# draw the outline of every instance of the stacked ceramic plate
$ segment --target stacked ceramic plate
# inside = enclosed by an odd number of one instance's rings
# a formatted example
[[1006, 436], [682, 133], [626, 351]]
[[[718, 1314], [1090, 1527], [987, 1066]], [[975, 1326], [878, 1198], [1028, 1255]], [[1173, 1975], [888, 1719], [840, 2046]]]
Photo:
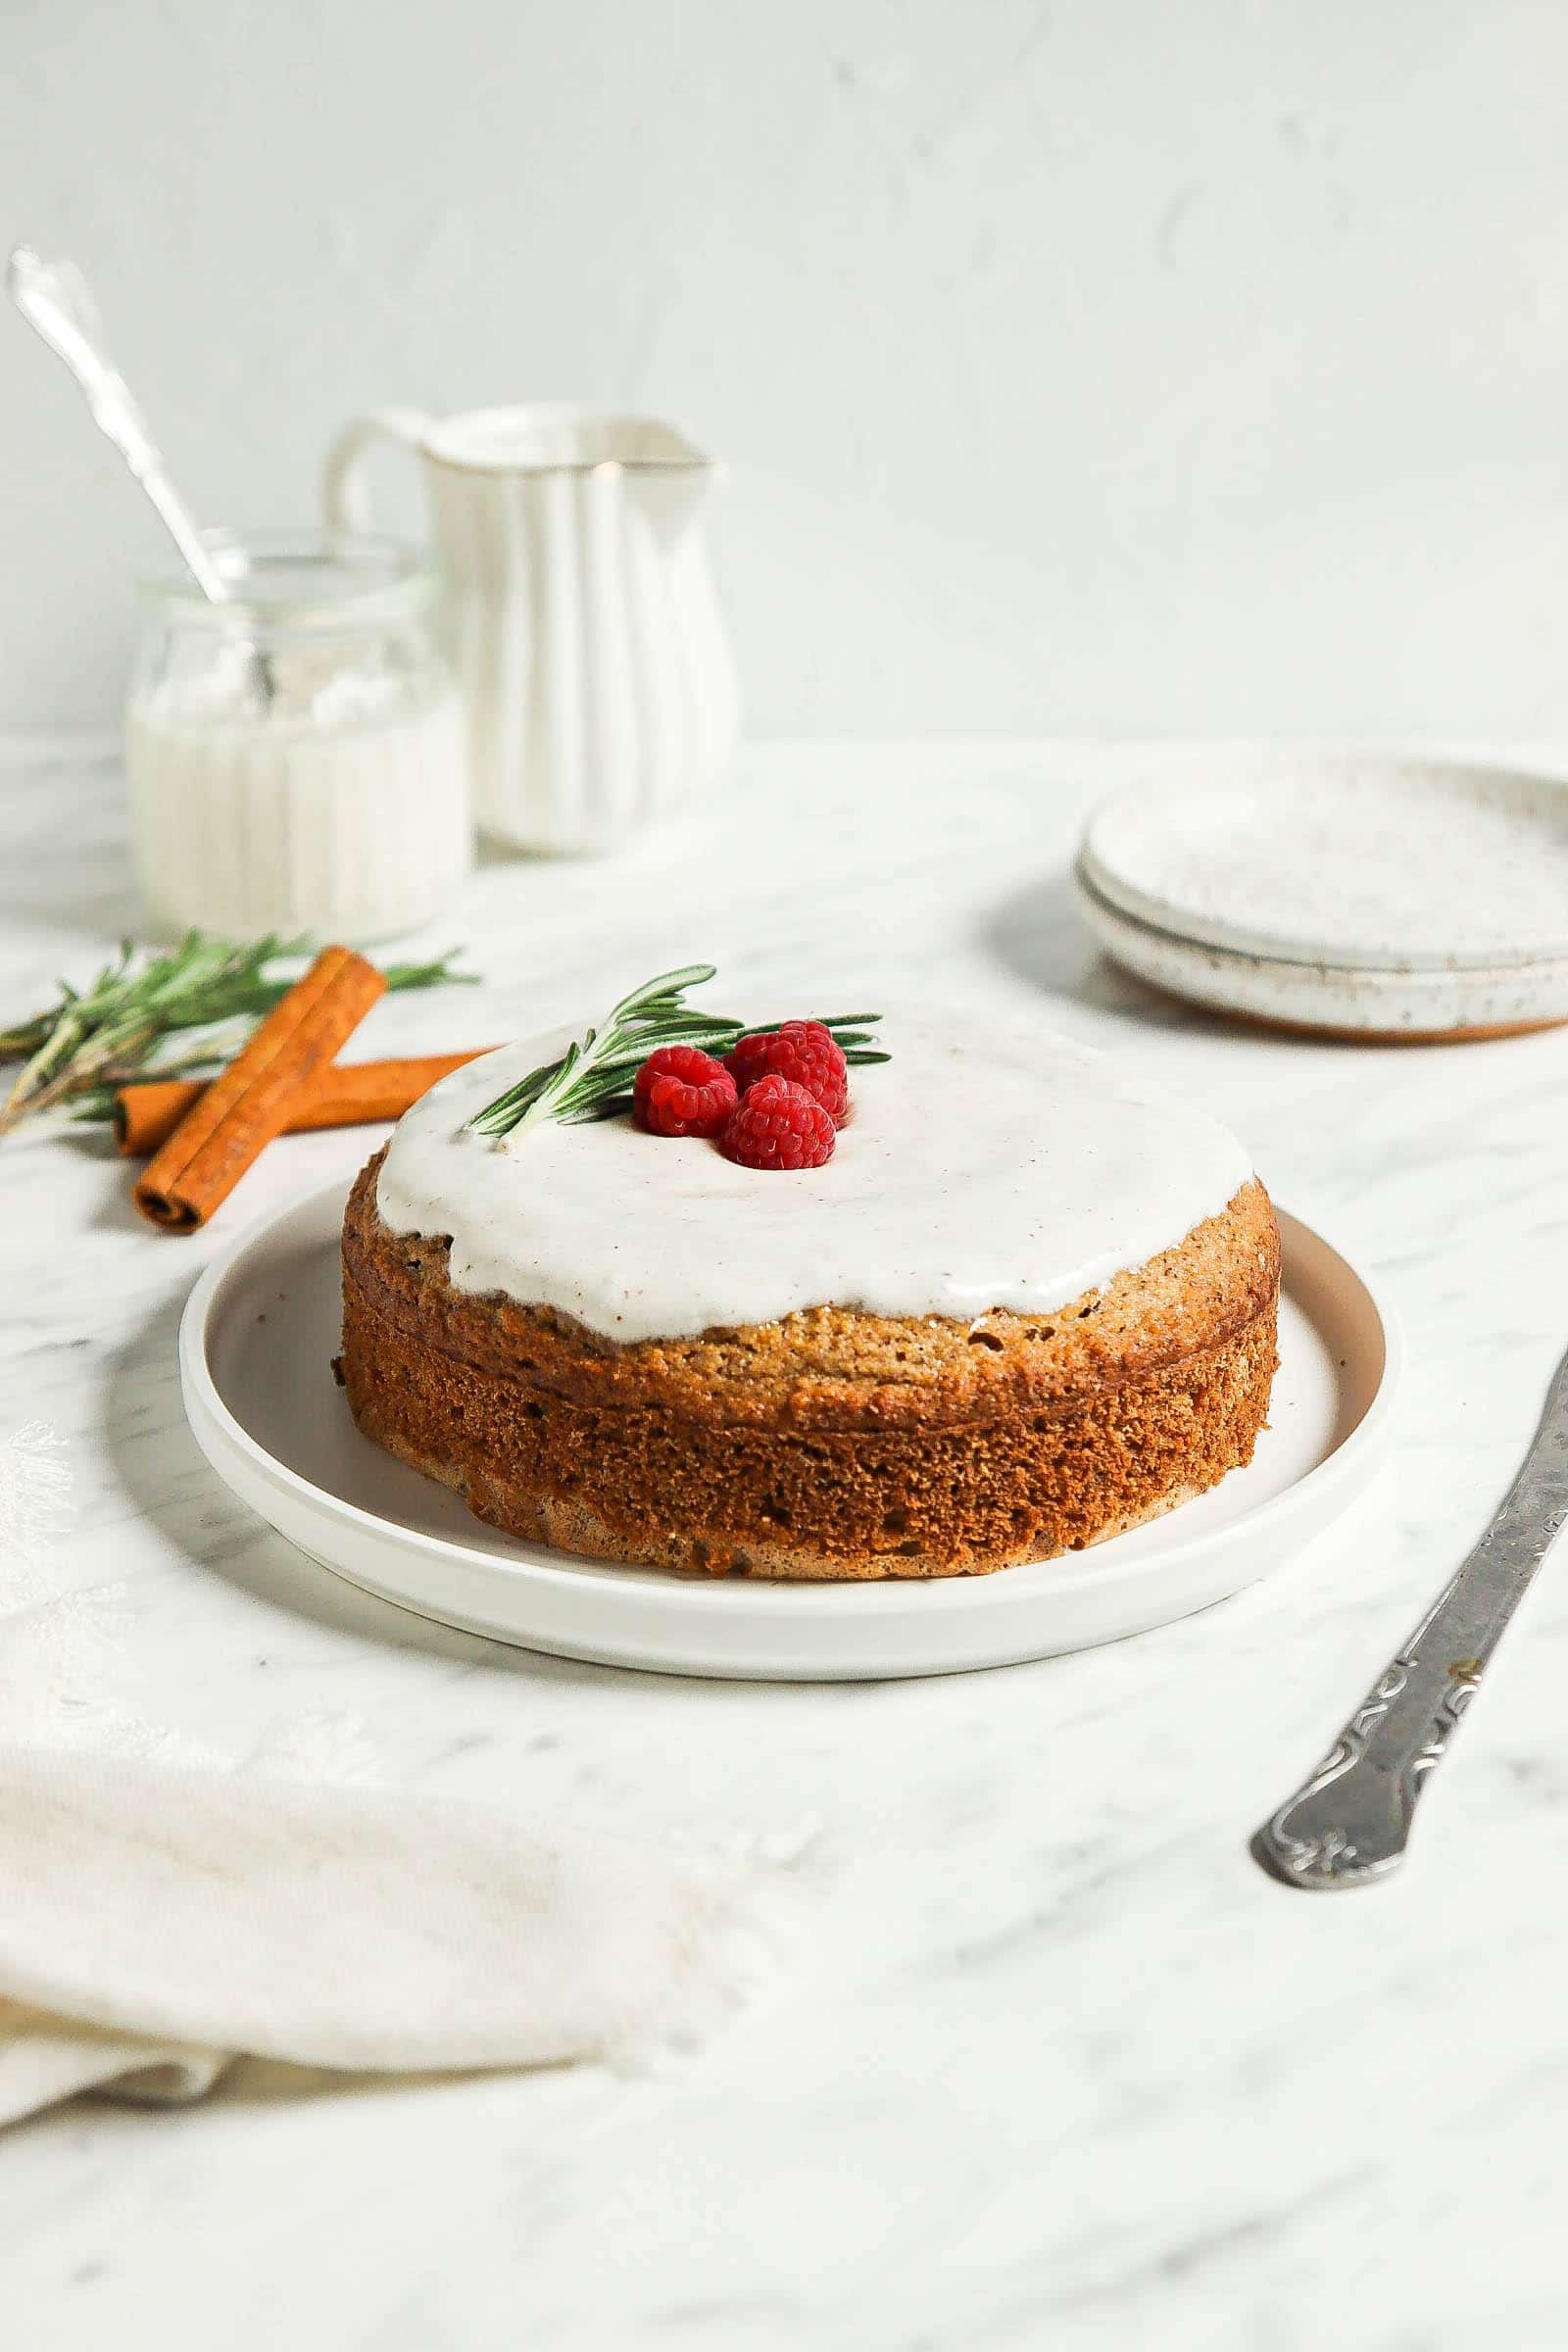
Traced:
[[1097, 808], [1083, 837], [1075, 878], [1084, 916], [1107, 953], [1146, 981], [1206, 1005], [1293, 1026], [1410, 1040], [1495, 1035], [1568, 1020], [1568, 783], [1527, 772], [1372, 758], [1277, 757], [1220, 761], [1197, 781], [1140, 784]]

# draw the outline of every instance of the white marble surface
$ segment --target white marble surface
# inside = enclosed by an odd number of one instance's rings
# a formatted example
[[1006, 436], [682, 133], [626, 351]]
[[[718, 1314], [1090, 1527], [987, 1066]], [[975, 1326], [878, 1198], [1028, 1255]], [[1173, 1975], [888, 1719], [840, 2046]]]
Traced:
[[[1247, 1833], [1303, 1770], [1483, 1521], [1514, 1463], [1568, 1330], [1568, 1033], [1406, 1053], [1274, 1040], [1160, 1003], [1097, 958], [1070, 908], [1063, 864], [1089, 795], [1194, 756], [1064, 747], [815, 748], [753, 755], [748, 781], [712, 820], [614, 867], [487, 864], [449, 934], [472, 942], [484, 991], [382, 1005], [366, 1040], [388, 1050], [490, 1038], [580, 1010], [614, 983], [701, 953], [760, 998], [940, 999], [949, 989], [1055, 1023], [1198, 1092], [1241, 1130], [1281, 1200], [1323, 1222], [1388, 1283], [1405, 1317], [1410, 1357], [1393, 1462], [1373, 1499], [1275, 1581], [1195, 1621], [1096, 1653], [986, 1675], [900, 1686], [753, 1689], [623, 1675], [512, 1653], [401, 1617], [311, 1569], [218, 1486], [183, 1429], [172, 1362], [176, 1315], [199, 1264], [248, 1216], [360, 1158], [366, 1135], [298, 1138], [274, 1149], [207, 1236], [179, 1243], [132, 1222], [122, 1165], [81, 1141], [24, 1140], [0, 1150], [0, 1432], [42, 1414], [68, 1444], [79, 1510], [64, 1556], [81, 1590], [121, 1585], [125, 1704], [234, 1753], [308, 1710], [358, 1712], [386, 1771], [432, 1788], [714, 1839], [819, 1825], [782, 1981], [700, 2056], [632, 2082], [591, 2071], [298, 2098], [261, 2073], [175, 2117], [75, 2106], [0, 2142], [7, 2340], [34, 2351], [120, 2342], [399, 2352], [722, 2345], [724, 2352], [1001, 2352], [1002, 2347], [1547, 2347], [1568, 2341], [1556, 2181], [1568, 2049], [1568, 1773], [1560, 1734], [1568, 1640], [1568, 1560], [1546, 1574], [1427, 1803], [1413, 1858], [1397, 1883], [1336, 1901], [1278, 1889], [1248, 1859]], [[22, 1009], [132, 922], [114, 762], [38, 745], [0, 776], [0, 1004]]]

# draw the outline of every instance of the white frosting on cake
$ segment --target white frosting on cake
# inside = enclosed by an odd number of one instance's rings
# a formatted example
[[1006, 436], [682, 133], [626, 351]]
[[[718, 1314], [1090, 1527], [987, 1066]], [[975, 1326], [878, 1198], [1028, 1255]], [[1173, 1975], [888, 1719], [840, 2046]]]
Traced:
[[830, 1162], [815, 1171], [762, 1172], [734, 1165], [709, 1141], [651, 1137], [623, 1118], [572, 1126], [548, 1124], [498, 1142], [466, 1131], [467, 1119], [564, 1043], [545, 1036], [500, 1050], [440, 1082], [399, 1123], [378, 1179], [378, 1213], [393, 1232], [451, 1237], [450, 1279], [459, 1289], [551, 1306], [620, 1342], [772, 1320], [815, 1304], [853, 1305], [894, 1317], [973, 1317], [994, 1306], [1045, 1314], [1173, 1246], [1225, 1206], [1251, 1174], [1246, 1152], [1224, 1127], [1094, 1054], [1046, 1031], [986, 1029], [964, 1044], [889, 1019], [884, 1031], [892, 1061], [852, 1072], [852, 1110]]

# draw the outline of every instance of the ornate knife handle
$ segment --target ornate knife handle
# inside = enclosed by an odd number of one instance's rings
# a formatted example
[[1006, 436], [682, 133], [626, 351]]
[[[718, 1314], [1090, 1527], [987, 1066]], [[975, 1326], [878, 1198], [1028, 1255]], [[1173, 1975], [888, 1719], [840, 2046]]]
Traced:
[[1271, 1873], [1293, 1886], [1318, 1890], [1366, 1884], [1395, 1870], [1405, 1852], [1416, 1803], [1431, 1771], [1441, 1759], [1514, 1611], [1568, 1516], [1568, 1360], [1566, 1355], [1554, 1377], [1536, 1441], [1490, 1527], [1404, 1647], [1386, 1669], [1310, 1780], [1272, 1814], [1253, 1839], [1253, 1855]]

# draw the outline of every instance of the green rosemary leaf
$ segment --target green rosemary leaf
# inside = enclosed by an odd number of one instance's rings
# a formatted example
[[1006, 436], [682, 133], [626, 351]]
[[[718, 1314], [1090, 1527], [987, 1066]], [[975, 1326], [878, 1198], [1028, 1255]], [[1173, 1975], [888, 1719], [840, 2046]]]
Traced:
[[562, 1124], [597, 1123], [608, 1118], [630, 1113], [633, 1107], [634, 1098], [630, 1090], [602, 1098], [591, 1108], [563, 1116]]
[[[808, 1016], [830, 1030], [837, 1040], [843, 1045], [845, 1031], [857, 1029], [880, 1022], [883, 1016], [878, 1012], [842, 1015], [825, 1015], [815, 1014]], [[744, 1026], [738, 1033], [743, 1037], [770, 1034], [783, 1024], [777, 1019]]]
[[455, 971], [450, 968], [452, 959], [464, 952], [460, 949], [455, 949], [425, 963], [396, 963], [384, 967], [389, 993], [409, 992], [443, 985], [479, 985], [481, 975], [476, 972]]
[[630, 993], [616, 1004], [610, 1016], [610, 1023], [622, 1025], [641, 1008], [666, 1000], [672, 1004], [678, 1002], [685, 989], [706, 983], [716, 976], [716, 967], [710, 964], [692, 964], [658, 976]]

